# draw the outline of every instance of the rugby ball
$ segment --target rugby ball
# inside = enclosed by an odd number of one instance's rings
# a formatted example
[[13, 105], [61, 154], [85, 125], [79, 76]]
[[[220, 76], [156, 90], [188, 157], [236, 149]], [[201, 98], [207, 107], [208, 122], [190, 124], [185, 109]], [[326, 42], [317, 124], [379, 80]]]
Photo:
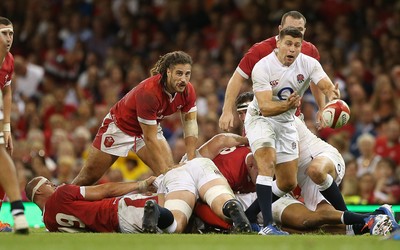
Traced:
[[334, 129], [339, 128], [345, 125], [349, 121], [350, 117], [350, 110], [348, 105], [344, 101], [339, 99], [335, 99], [326, 104], [322, 112], [322, 116], [325, 123], [327, 127], [334, 128]]

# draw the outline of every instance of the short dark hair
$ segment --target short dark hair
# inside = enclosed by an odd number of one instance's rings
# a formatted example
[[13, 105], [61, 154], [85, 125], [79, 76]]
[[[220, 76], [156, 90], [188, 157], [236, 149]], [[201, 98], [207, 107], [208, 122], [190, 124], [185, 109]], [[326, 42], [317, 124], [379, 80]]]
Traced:
[[303, 35], [297, 28], [290, 26], [288, 26], [280, 31], [279, 35], [279, 39], [280, 39], [287, 35], [292, 36], [294, 38], [299, 38], [303, 39]]
[[237, 111], [246, 110], [248, 106], [248, 103], [252, 101], [254, 97], [254, 94], [251, 92], [244, 92], [238, 96], [235, 102]]
[[281, 22], [282, 27], [284, 23], [285, 22], [287, 17], [289, 16], [295, 19], [303, 19], [305, 24], [306, 24], [306, 19], [304, 15], [297, 11], [288, 11], [290, 12], [286, 12], [283, 16], [282, 15]]
[[12, 25], [12, 22], [8, 19], [4, 17], [1, 17], [0, 15], [0, 24], [7, 25], [5, 26], [10, 25]]

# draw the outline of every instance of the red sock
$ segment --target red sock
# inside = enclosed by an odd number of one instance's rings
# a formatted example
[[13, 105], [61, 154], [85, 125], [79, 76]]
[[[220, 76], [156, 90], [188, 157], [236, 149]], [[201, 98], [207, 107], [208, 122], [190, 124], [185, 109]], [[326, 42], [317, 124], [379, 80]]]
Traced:
[[227, 229], [231, 228], [232, 225], [226, 222], [217, 216], [206, 203], [205, 203], [198, 201], [194, 209], [195, 214], [202, 220], [206, 223], [223, 229]]

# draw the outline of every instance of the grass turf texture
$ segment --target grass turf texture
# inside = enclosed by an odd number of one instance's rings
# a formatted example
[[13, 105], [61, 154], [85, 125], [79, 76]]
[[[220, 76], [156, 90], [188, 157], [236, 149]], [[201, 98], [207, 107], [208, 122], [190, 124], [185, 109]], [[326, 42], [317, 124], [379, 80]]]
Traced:
[[42, 228], [38, 229], [31, 229], [30, 235], [16, 235], [12, 233], [0, 233], [0, 249], [15, 250], [25, 249], [30, 250], [41, 249], [64, 250], [71, 249], [100, 250], [105, 249], [109, 250], [124, 249], [152, 249], [173, 250], [186, 249], [192, 250], [199, 249], [203, 250], [212, 249], [246, 250], [255, 249], [271, 249], [278, 250], [282, 249], [311, 250], [318, 249], [331, 250], [337, 250], [360, 249], [364, 250], [389, 249], [400, 249], [400, 241], [386, 240], [383, 237], [366, 235], [362, 236], [320, 235], [307, 234], [303, 235], [277, 236], [260, 236], [255, 234], [247, 235], [233, 235], [211, 234], [202, 235], [194, 234], [176, 235], [161, 234], [157, 235], [147, 234], [124, 234], [82, 233], [71, 234], [65, 233], [48, 233]]

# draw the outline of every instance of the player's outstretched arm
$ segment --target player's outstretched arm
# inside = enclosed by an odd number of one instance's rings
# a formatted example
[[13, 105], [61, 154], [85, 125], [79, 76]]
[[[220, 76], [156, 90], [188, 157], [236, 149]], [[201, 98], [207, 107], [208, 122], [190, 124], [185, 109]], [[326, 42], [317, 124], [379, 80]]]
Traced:
[[235, 71], [229, 81], [227, 87], [225, 94], [224, 102], [221, 116], [219, 120], [219, 125], [222, 130], [226, 131], [230, 131], [234, 126], [235, 101], [237, 97], [238, 96], [242, 86], [242, 83], [246, 80], [236, 71]]
[[147, 187], [152, 184], [156, 177], [152, 176], [144, 180], [137, 182], [112, 182], [94, 186], [85, 186], [85, 199], [91, 201], [100, 200], [105, 198], [109, 198], [121, 196], [129, 193], [135, 191], [143, 192], [147, 191]]
[[216, 135], [204, 144], [199, 148], [199, 152], [201, 156], [211, 159], [214, 159], [223, 149], [248, 144], [248, 139], [245, 137], [236, 134], [230, 133], [223, 133]]
[[192, 112], [188, 113], [181, 113], [181, 118], [183, 126], [184, 132], [184, 136], [186, 148], [186, 151], [187, 159], [190, 160], [196, 157], [196, 152], [198, 136], [198, 135], [197, 112]]
[[329, 77], [323, 77], [317, 84], [318, 88], [322, 91], [329, 101], [331, 101], [335, 99], [340, 99], [340, 92], [338, 84], [339, 83], [333, 84]]

